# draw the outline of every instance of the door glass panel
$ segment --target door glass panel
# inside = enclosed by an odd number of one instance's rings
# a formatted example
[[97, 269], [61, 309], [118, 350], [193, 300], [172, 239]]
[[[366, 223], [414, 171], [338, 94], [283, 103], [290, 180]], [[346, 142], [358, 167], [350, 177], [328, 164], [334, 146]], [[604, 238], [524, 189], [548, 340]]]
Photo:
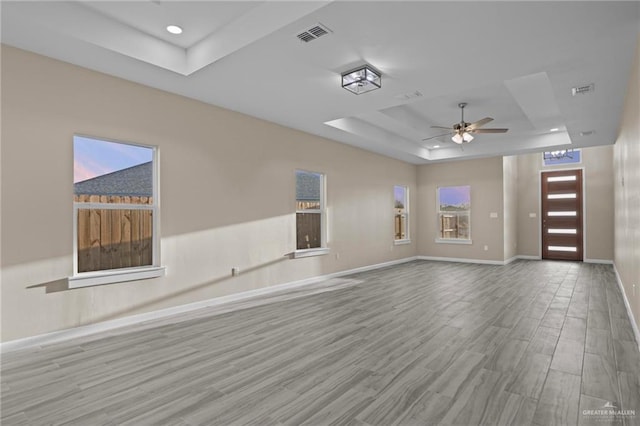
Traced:
[[561, 246], [548, 246], [548, 249], [552, 251], [557, 251], [576, 252], [577, 250], [577, 248], [575, 247]]
[[548, 211], [548, 216], [577, 216], [577, 212], [575, 211], [550, 211], [549, 213]]
[[550, 194], [548, 195], [548, 199], [575, 199], [577, 195], [574, 193], [566, 193], [564, 194]]
[[576, 181], [576, 177], [575, 175], [572, 175], [568, 176], [555, 176], [549, 177], [547, 178], [547, 182], [553, 182], [572, 181]]
[[575, 229], [548, 229], [548, 233], [551, 234], [577, 234], [577, 230]]

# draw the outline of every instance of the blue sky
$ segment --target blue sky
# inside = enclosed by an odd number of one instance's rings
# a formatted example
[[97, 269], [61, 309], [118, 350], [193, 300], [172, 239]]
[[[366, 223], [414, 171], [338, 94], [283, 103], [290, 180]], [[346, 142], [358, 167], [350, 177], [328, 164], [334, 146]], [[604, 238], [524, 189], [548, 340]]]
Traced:
[[111, 142], [79, 136], [74, 136], [74, 183], [86, 180], [91, 178], [138, 165], [153, 160], [153, 149], [139, 146], [122, 143]]
[[441, 205], [461, 205], [470, 204], [470, 186], [455, 186], [451, 187], [443, 187], [439, 188], [439, 199]]
[[405, 200], [404, 199], [405, 187], [399, 186], [395, 186], [394, 189], [394, 197], [395, 201], [404, 204]]

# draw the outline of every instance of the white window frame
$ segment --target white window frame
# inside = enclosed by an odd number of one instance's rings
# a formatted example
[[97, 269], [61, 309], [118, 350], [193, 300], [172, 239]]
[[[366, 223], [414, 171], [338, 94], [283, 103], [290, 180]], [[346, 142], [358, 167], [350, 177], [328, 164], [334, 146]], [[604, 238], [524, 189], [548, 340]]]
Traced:
[[[410, 210], [409, 191], [409, 187], [405, 185], [394, 185], [393, 194], [393, 201], [394, 207], [393, 211], [394, 223], [394, 244], [396, 245], [411, 244], [410, 223]], [[400, 215], [404, 216], [405, 226], [406, 227], [405, 238], [397, 239], [395, 237], [395, 218], [398, 213], [395, 204], [395, 192], [396, 188], [402, 188], [404, 191], [404, 206], [403, 211]]]
[[296, 258], [310, 257], [314, 256], [325, 255], [329, 253], [329, 249], [327, 247], [327, 219], [326, 196], [326, 174], [321, 172], [314, 171], [303, 169], [296, 169], [294, 176], [297, 187], [297, 173], [302, 172], [320, 175], [320, 209], [315, 209], [297, 210], [297, 196], [294, 191], [294, 196], [296, 207], [295, 212], [297, 217], [297, 213], [313, 213], [320, 214], [320, 232], [321, 246], [317, 248], [303, 249], [297, 249], [297, 241], [298, 233], [296, 220], [296, 227], [294, 235], [296, 239], [295, 244], [295, 249], [293, 252], [293, 257]]
[[[100, 203], [90, 202], [73, 202], [73, 275], [67, 279], [69, 288], [76, 288], [131, 281], [165, 276], [165, 267], [160, 265], [160, 226], [159, 173], [159, 153], [156, 146], [142, 144], [91, 136], [77, 134], [73, 137], [85, 137], [101, 141], [141, 147], [151, 149], [152, 153], [153, 175], [153, 204]], [[79, 209], [152, 210], [152, 265], [85, 272], [78, 272], [78, 213]]]
[[443, 188], [464, 186], [468, 186], [470, 189], [470, 196], [471, 194], [471, 185], [448, 185], [446, 186], [438, 186], [436, 189], [436, 215], [437, 225], [436, 223], [437, 235], [435, 241], [436, 243], [455, 244], [472, 244], [472, 237], [471, 204], [471, 198], [470, 201], [469, 210], [464, 210], [468, 213], [469, 221], [469, 238], [441, 238], [440, 236], [442, 233], [440, 216], [442, 212], [440, 209], [440, 189]]

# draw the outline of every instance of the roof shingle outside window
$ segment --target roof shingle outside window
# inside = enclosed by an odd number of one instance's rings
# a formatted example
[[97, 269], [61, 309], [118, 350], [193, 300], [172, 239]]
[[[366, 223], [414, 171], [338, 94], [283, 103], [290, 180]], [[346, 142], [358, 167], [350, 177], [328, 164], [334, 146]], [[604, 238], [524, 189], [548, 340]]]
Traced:
[[142, 164], [93, 178], [80, 182], [74, 184], [74, 194], [79, 195], [99, 195], [122, 196], [128, 196], [153, 197], [153, 162], [148, 162]]

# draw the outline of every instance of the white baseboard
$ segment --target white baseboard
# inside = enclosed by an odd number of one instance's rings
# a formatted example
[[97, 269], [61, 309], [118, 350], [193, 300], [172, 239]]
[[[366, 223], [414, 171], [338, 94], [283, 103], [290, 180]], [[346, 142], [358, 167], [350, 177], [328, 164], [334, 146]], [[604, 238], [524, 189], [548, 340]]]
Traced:
[[613, 264], [613, 260], [601, 259], [590, 259], [584, 258], [583, 261], [585, 263], [604, 264], [614, 265]]
[[506, 261], [488, 260], [479, 259], [457, 258], [446, 257], [424, 256], [417, 256], [418, 260], [441, 261], [447, 262], [470, 263], [479, 264], [500, 265], [504, 265]]
[[433, 256], [417, 256], [417, 258], [421, 260], [440, 261], [448, 262], [469, 263], [479, 264], [500, 265], [506, 265], [520, 259], [529, 260], [541, 260], [540, 256], [519, 255], [510, 258], [503, 261], [495, 260], [472, 259], [466, 258], [437, 257]]
[[416, 260], [418, 256], [410, 257], [352, 269], [324, 275], [262, 288], [237, 293], [182, 305], [154, 311], [72, 328], [19, 339], [0, 343], [0, 353], [4, 353], [48, 344], [56, 343], [71, 339], [90, 335], [148, 321], [188, 312], [203, 308], [216, 306], [289, 289], [292, 289], [334, 278], [386, 267]]
[[617, 283], [619, 287], [622, 294], [628, 317], [631, 323], [634, 334], [639, 351], [640, 349], [640, 332], [628, 299], [620, 276], [616, 267], [615, 262], [613, 262], [613, 267], [615, 274]]

